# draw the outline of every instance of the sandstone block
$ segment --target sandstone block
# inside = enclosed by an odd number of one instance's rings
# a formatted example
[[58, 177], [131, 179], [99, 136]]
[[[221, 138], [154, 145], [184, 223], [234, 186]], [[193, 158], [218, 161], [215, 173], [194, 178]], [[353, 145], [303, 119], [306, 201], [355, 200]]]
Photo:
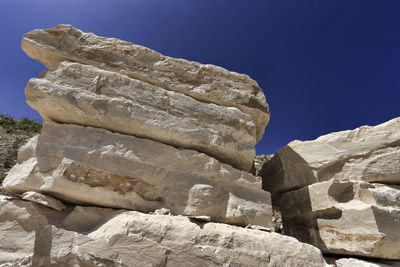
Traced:
[[332, 180], [313, 184], [297, 190], [287, 192], [282, 195], [281, 203], [283, 224], [285, 233], [295, 237], [302, 241], [316, 246], [326, 253], [344, 255], [351, 255], [400, 260], [400, 186], [390, 186], [381, 184], [356, 181], [338, 181]]
[[133, 135], [158, 141], [168, 144], [196, 150], [208, 154], [240, 169], [249, 170], [255, 155], [256, 133], [254, 124], [250, 116], [233, 107], [227, 107], [198, 101], [193, 98], [180, 93], [169, 91], [115, 72], [105, 71], [92, 66], [68, 62], [61, 62], [56, 70], [47, 72], [42, 78], [30, 80], [25, 91], [28, 104], [39, 112], [43, 118], [57, 122], [104, 128], [116, 132]]
[[263, 176], [263, 188], [274, 194], [300, 188], [314, 183], [333, 179], [341, 181], [347, 179], [390, 184], [400, 184], [400, 118], [396, 118], [374, 127], [365, 126], [352, 130], [337, 132], [324, 135], [312, 141], [294, 141], [278, 151], [274, 157], [264, 165], [259, 175]]
[[53, 70], [61, 61], [74, 61], [123, 74], [156, 86], [186, 94], [204, 102], [209, 102], [224, 106], [235, 107], [252, 116], [256, 125], [257, 141], [261, 139], [270, 116], [269, 109], [262, 91], [256, 82], [246, 75], [235, 73], [213, 65], [206, 65], [195, 62], [164, 56], [150, 49], [124, 41], [113, 38], [99, 37], [92, 33], [85, 33], [69, 25], [60, 25], [51, 29], [43, 30], [35, 30], [24, 35], [22, 42], [22, 48], [29, 56], [43, 63], [48, 69]]
[[205, 154], [192, 150], [177, 148], [150, 140], [110, 132], [103, 129], [45, 122], [38, 140], [34, 156], [14, 167], [3, 181], [3, 187], [11, 192], [20, 193], [27, 191], [34, 191], [54, 196], [68, 202], [118, 208], [122, 208], [148, 212], [163, 208], [171, 210], [172, 214], [182, 214], [190, 216], [210, 216], [211, 220], [241, 225], [253, 224], [269, 227], [272, 222], [272, 212], [269, 192], [261, 190], [261, 178], [236, 169]]
[[65, 211], [57, 211], [44, 207], [34, 206], [29, 202], [18, 200], [8, 200], [0, 195], [0, 266], [152, 266], [316, 266], [327, 266], [320, 250], [307, 244], [301, 243], [291, 237], [233, 226], [213, 223], [201, 223], [197, 224], [182, 216], [150, 215], [137, 212], [90, 207], [70, 207]]

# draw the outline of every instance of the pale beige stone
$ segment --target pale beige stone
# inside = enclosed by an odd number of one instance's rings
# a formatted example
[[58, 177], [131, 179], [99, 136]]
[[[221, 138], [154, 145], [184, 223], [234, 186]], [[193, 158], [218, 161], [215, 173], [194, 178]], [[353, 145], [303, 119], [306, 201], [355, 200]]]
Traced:
[[208, 155], [192, 150], [177, 148], [150, 140], [110, 132], [103, 129], [45, 122], [33, 157], [15, 166], [3, 181], [3, 187], [11, 192], [20, 193], [27, 191], [34, 191], [51, 195], [65, 201], [80, 204], [90, 204], [108, 207], [123, 208], [147, 212], [166, 207], [174, 214], [181, 214], [195, 216], [210, 216], [212, 221], [224, 222], [241, 225], [253, 224], [269, 227], [272, 223], [272, 214], [270, 194], [261, 189], [261, 178], [219, 162]]
[[198, 101], [191, 97], [142, 82], [118, 73], [102, 70], [92, 66], [68, 62], [61, 62], [56, 70], [47, 72], [43, 78], [30, 80], [26, 88], [27, 103], [41, 114], [43, 118], [57, 122], [82, 125], [108, 129], [112, 131], [150, 139], [176, 146], [193, 149], [207, 154], [240, 169], [249, 170], [255, 155], [256, 133], [254, 124], [250, 116], [233, 107], [227, 107]]
[[74, 61], [121, 73], [142, 81], [167, 89], [183, 93], [199, 100], [225, 106], [236, 107], [245, 113], [251, 115], [256, 125], [257, 135], [257, 142], [261, 139], [270, 116], [269, 108], [264, 95], [257, 83], [246, 75], [228, 71], [220, 67], [208, 64], [204, 65], [196, 62], [167, 57], [150, 49], [124, 41], [113, 38], [99, 37], [92, 33], [85, 33], [69, 25], [60, 25], [51, 29], [43, 30], [35, 30], [24, 35], [22, 42], [22, 48], [29, 56], [43, 63], [48, 69], [53, 70], [62, 61]]
[[400, 262], [398, 261], [377, 261], [373, 259], [368, 259], [370, 260], [365, 259], [361, 260], [362, 259], [348, 258], [343, 258], [335, 261], [336, 267], [398, 267], [400, 266]]
[[24, 193], [21, 196], [22, 199], [34, 202], [57, 210], [62, 210], [66, 208], [64, 204], [60, 201], [52, 197], [32, 191], [28, 191]]
[[294, 141], [278, 151], [274, 158], [264, 164], [263, 168], [259, 175], [263, 176], [263, 188], [275, 194], [295, 189], [318, 182], [332, 179], [339, 180], [348, 179], [393, 184], [400, 184], [400, 118], [396, 118], [374, 127], [365, 126], [352, 130], [337, 132], [324, 135], [312, 141]]
[[29, 139], [27, 143], [20, 147], [18, 151], [17, 162], [20, 163], [30, 158], [35, 156], [35, 151], [37, 144], [37, 142], [39, 135], [36, 135]]
[[324, 252], [331, 254], [364, 256], [369, 257], [400, 260], [400, 186], [390, 186], [381, 184], [356, 181], [338, 181], [332, 180], [313, 184], [297, 190], [287, 192], [282, 195], [281, 205], [283, 223], [285, 234], [293, 236], [304, 242], [317, 246]]
[[7, 266], [170, 266], [308, 266], [321, 267], [327, 265], [320, 251], [315, 247], [302, 243], [291, 237], [216, 223], [201, 223], [197, 224], [182, 216], [150, 215], [137, 212], [89, 207], [72, 207], [65, 211], [57, 211], [38, 206], [34, 206], [29, 202], [18, 200], [8, 200], [0, 196], [0, 266]]

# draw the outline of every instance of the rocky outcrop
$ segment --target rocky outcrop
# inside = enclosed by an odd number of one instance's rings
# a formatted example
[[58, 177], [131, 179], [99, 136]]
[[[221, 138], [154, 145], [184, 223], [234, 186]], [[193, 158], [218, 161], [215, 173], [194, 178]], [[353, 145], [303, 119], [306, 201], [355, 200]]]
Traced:
[[28, 202], [0, 196], [0, 266], [7, 266], [197, 266], [327, 266], [320, 251], [315, 247], [302, 243], [291, 237], [222, 224], [197, 222], [181, 216], [152, 215], [131, 211], [79, 206], [70, 206], [64, 211], [58, 211], [39, 205]]
[[23, 147], [23, 161], [15, 166], [3, 182], [3, 187], [11, 192], [20, 193], [27, 191], [35, 191], [50, 194], [69, 202], [135, 210], [147, 212], [162, 208], [169, 208], [173, 214], [181, 214], [193, 216], [210, 216], [212, 220], [241, 225], [255, 224], [270, 227], [272, 222], [272, 212], [269, 192], [261, 190], [261, 178], [219, 162], [215, 159], [197, 151], [174, 147], [150, 140], [111, 132], [102, 129], [46, 122], [38, 139], [34, 138]]
[[203, 152], [240, 169], [249, 169], [255, 156], [256, 132], [255, 125], [251, 117], [236, 108], [223, 106], [202, 102], [183, 94], [167, 90], [129, 77], [118, 73], [102, 70], [92, 66], [62, 61], [54, 71], [48, 71], [43, 78], [30, 80], [25, 91], [29, 105], [40, 113], [47, 120], [108, 129], [112, 131], [150, 139], [171, 145], [188, 148]]
[[273, 196], [273, 204], [278, 206], [282, 213], [284, 232], [297, 238], [301, 241], [317, 246], [324, 252], [329, 254], [348, 255], [400, 260], [400, 117], [374, 127], [364, 126], [354, 130], [338, 132], [322, 136], [312, 141], [294, 141], [278, 151], [273, 158], [265, 163], [260, 173], [263, 180], [263, 188], [272, 192]]
[[113, 38], [99, 37], [92, 33], [85, 33], [69, 25], [60, 25], [51, 29], [43, 30], [35, 30], [24, 35], [22, 43], [23, 50], [31, 57], [41, 62], [50, 70], [54, 70], [61, 61], [71, 61], [93, 66], [125, 75], [152, 85], [185, 94], [203, 102], [216, 104], [222, 106], [235, 107], [247, 114], [251, 115], [256, 126], [257, 141], [259, 141], [269, 120], [269, 109], [262, 91], [256, 82], [246, 75], [235, 73], [213, 65], [205, 65], [195, 62], [167, 57], [148, 48]]

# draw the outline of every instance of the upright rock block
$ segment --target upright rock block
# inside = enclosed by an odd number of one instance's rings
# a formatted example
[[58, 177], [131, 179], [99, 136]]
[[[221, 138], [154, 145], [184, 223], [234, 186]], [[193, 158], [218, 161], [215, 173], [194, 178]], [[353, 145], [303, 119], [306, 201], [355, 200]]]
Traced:
[[264, 95], [257, 83], [246, 75], [235, 73], [213, 65], [205, 65], [195, 62], [167, 57], [147, 48], [113, 38], [104, 38], [91, 33], [85, 33], [69, 25], [60, 25], [51, 29], [43, 30], [35, 30], [24, 35], [22, 43], [23, 50], [31, 57], [41, 62], [50, 70], [54, 70], [61, 61], [73, 61], [120, 73], [156, 86], [188, 95], [203, 102], [208, 102], [223, 106], [234, 107], [251, 116], [256, 126], [257, 142], [261, 139], [270, 116], [269, 108]]
[[400, 186], [389, 186], [357, 181], [339, 181], [332, 180], [324, 182], [316, 183], [297, 190], [287, 192], [282, 195], [282, 216], [285, 233], [295, 237], [302, 241], [316, 246], [326, 253], [344, 255], [352, 255], [400, 260]]
[[[212, 220], [245, 226], [251, 224], [270, 227], [272, 222], [272, 214], [270, 194], [261, 189], [261, 179], [246, 172], [238, 170], [207, 155], [193, 150], [178, 148], [150, 140], [110, 132], [103, 129], [45, 122], [35, 150], [31, 153], [32, 157], [15, 166], [3, 182], [3, 187], [11, 192], [21, 193], [27, 191], [35, 191], [48, 194], [73, 203], [131, 209], [146, 212], [161, 208], [168, 208], [174, 213], [194, 216], [210, 216]], [[34, 139], [30, 146], [35, 144]]]
[[28, 104], [41, 114], [43, 118], [53, 121], [107, 129], [112, 131], [150, 139], [172, 145], [196, 150], [207, 154], [240, 169], [249, 170], [255, 155], [256, 133], [255, 126], [250, 116], [233, 107], [228, 107], [202, 102], [183, 94], [167, 90], [129, 77], [118, 73], [102, 70], [92, 66], [68, 62], [61, 62], [56, 70], [47, 72], [41, 79], [30, 79], [25, 92]]

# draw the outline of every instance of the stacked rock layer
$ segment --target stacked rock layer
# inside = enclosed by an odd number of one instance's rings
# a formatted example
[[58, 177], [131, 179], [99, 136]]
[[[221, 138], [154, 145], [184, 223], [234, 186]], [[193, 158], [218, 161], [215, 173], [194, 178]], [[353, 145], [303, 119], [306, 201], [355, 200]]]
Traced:
[[60, 25], [55, 28], [30, 32], [23, 37], [22, 47], [29, 56], [41, 62], [49, 69], [36, 78], [30, 80], [25, 90], [28, 104], [39, 112], [45, 120], [41, 135], [32, 139], [20, 152], [18, 162], [3, 182], [4, 189], [16, 193], [31, 191], [47, 194], [70, 203], [127, 209], [148, 212], [163, 208], [169, 209], [174, 215], [202, 216], [212, 221], [245, 226], [250, 224], [270, 227], [272, 220], [270, 194], [261, 189], [261, 179], [248, 173], [255, 155], [255, 145], [262, 136], [269, 119], [269, 112], [265, 97], [255, 81], [244, 75], [228, 71], [219, 67], [167, 57], [149, 49], [116, 39], [99, 37], [91, 33], [85, 33], [69, 25]]
[[270, 190], [273, 195], [273, 203], [280, 207], [283, 219], [284, 231], [300, 240], [317, 246], [325, 253], [353, 255], [389, 259], [400, 259], [400, 117], [374, 127], [365, 126], [352, 130], [333, 133], [322, 136], [313, 141], [294, 141], [278, 151], [276, 155], [264, 165], [260, 173], [263, 178], [263, 188]]

